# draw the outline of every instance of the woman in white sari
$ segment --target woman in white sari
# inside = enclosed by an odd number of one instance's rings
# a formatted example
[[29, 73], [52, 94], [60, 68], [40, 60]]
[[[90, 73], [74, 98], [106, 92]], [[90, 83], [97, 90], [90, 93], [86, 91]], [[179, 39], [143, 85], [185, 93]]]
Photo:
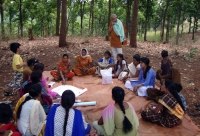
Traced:
[[41, 92], [42, 88], [40, 84], [35, 84], [30, 87], [29, 93], [28, 93], [24, 95], [25, 100], [20, 100], [24, 102], [17, 102], [19, 103], [15, 106], [18, 108], [15, 108], [17, 116], [17, 125], [18, 129], [23, 136], [34, 136], [34, 135], [38, 136], [42, 134], [42, 130], [44, 130], [44, 128], [46, 121], [46, 115], [41, 104], [39, 100], [41, 96]]

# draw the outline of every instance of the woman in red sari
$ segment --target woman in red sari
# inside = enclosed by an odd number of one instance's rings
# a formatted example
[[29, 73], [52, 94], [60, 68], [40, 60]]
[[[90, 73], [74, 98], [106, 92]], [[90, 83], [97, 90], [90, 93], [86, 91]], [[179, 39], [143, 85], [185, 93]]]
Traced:
[[[12, 135], [10, 136], [19, 136], [21, 135], [16, 129], [13, 122], [12, 123], [13, 117], [13, 112], [9, 104], [1, 103], [0, 106], [0, 130], [5, 131], [9, 131], [7, 130], [11, 131]], [[1, 133], [0, 136], [2, 136]]]
[[65, 83], [66, 85], [66, 82], [67, 80], [72, 78], [74, 75], [74, 74], [75, 73], [71, 72], [70, 67], [70, 61], [68, 57], [68, 54], [64, 54], [62, 58], [58, 63], [58, 70], [52, 70], [50, 73], [54, 78], [56, 81], [60, 79], [62, 79], [64, 85]]

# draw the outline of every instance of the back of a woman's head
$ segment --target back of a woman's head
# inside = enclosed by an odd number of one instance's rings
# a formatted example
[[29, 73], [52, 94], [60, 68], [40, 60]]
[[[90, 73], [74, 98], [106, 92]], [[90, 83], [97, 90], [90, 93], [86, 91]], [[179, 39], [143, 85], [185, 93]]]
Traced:
[[147, 66], [149, 66], [150, 61], [147, 57], [143, 57], [139, 60], [142, 62]]
[[112, 96], [116, 103], [120, 103], [123, 102], [125, 94], [124, 95], [124, 90], [120, 87], [117, 86], [113, 88], [112, 91]]
[[33, 71], [39, 71], [43, 72], [44, 70], [44, 64], [42, 63], [38, 63], [34, 65], [34, 67]]
[[178, 93], [179, 90], [179, 93], [181, 88], [182, 90], [182, 87], [179, 83], [178, 85], [174, 83], [171, 83], [171, 84], [167, 86], [168, 91], [172, 94], [177, 101], [179, 103], [183, 110], [185, 109], [181, 99]]
[[124, 116], [123, 125], [123, 132], [126, 133], [130, 132], [133, 128], [132, 124], [131, 123], [128, 119], [126, 115], [125, 109], [123, 103], [124, 98], [125, 94], [123, 89], [120, 87], [117, 86], [113, 88], [112, 91], [112, 96], [114, 100], [119, 106], [122, 111]]
[[30, 86], [29, 95], [34, 98], [34, 97], [38, 97], [42, 90], [42, 86], [39, 84], [34, 84]]
[[75, 95], [71, 90], [67, 90], [65, 91], [64, 91], [61, 97], [61, 104], [63, 108], [68, 108], [68, 109], [72, 107], [75, 102]]
[[10, 105], [9, 104], [1, 103], [0, 106], [0, 124], [5, 124], [9, 123], [12, 119], [13, 112]]
[[31, 74], [30, 78], [32, 82], [33, 83], [37, 83], [41, 81], [42, 76], [42, 72], [40, 71], [33, 71]]

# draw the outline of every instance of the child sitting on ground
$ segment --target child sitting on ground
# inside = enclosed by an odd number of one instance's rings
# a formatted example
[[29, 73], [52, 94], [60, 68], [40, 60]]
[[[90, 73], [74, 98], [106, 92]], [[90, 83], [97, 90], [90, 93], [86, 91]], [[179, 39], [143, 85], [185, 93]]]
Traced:
[[161, 55], [163, 59], [161, 61], [161, 69], [158, 70], [156, 74], [156, 79], [160, 80], [161, 82], [161, 76], [167, 75], [170, 69], [171, 67], [172, 69], [172, 62], [168, 57], [168, 51], [164, 50], [161, 52]]
[[0, 104], [0, 130], [6, 131], [10, 130], [8, 131], [11, 131], [12, 135], [10, 136], [18, 136], [22, 135], [18, 132], [17, 131], [15, 127], [13, 121], [12, 123], [13, 119], [13, 112], [10, 105], [9, 104], [1, 103]]
[[114, 68], [114, 73], [113, 77], [116, 78], [117, 78], [121, 80], [121, 78], [119, 76], [121, 72], [126, 71], [127, 71], [127, 64], [125, 60], [124, 59], [123, 54], [117, 54], [117, 61]]
[[21, 44], [17, 43], [11, 43], [10, 45], [10, 49], [14, 54], [12, 62], [12, 66], [14, 73], [14, 81], [8, 84], [9, 87], [13, 88], [13, 90], [12, 94], [14, 94], [19, 90], [22, 83], [23, 75], [23, 66], [27, 65], [25, 64], [27, 63], [24, 63], [20, 55], [20, 54], [22, 51]]
[[96, 68], [96, 72], [95, 73], [99, 75], [100, 76], [101, 76], [100, 71], [102, 69], [109, 68], [114, 66], [114, 61], [111, 57], [111, 54], [108, 50], [104, 53], [104, 57], [99, 60], [97, 65], [98, 65]]

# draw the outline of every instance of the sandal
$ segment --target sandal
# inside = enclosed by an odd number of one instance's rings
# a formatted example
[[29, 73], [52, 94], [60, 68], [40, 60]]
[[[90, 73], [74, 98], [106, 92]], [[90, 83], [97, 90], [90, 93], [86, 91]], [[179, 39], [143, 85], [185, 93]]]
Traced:
[[188, 115], [193, 116], [200, 116], [200, 112], [198, 111], [192, 110], [188, 110]]

